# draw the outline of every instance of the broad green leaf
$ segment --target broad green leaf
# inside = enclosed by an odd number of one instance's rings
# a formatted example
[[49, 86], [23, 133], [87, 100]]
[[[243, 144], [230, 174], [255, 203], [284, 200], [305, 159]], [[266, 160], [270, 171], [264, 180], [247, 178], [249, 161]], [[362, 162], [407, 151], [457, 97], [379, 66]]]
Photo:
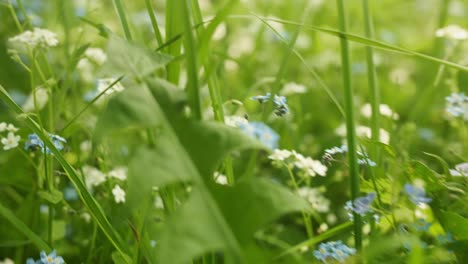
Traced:
[[216, 200], [219, 204], [221, 209], [231, 228], [235, 233], [238, 239], [241, 243], [248, 242], [252, 239], [255, 231], [264, 226], [272, 222], [280, 216], [291, 212], [295, 212], [311, 210], [310, 205], [303, 199], [297, 196], [282, 186], [269, 180], [263, 179], [252, 179], [252, 180], [240, 183], [233, 187], [220, 186], [214, 190]]
[[158, 117], [162, 114], [151, 94], [145, 87], [131, 87], [133, 88], [128, 88], [111, 99], [108, 104], [106, 110], [102, 113], [96, 126], [95, 135], [98, 139], [113, 133], [119, 132], [123, 129], [134, 128], [148, 128], [157, 126], [162, 123]]
[[105, 76], [111, 76], [130, 75], [142, 79], [146, 76], [152, 74], [157, 70], [165, 67], [172, 59], [170, 56], [160, 53], [151, 51], [139, 45], [127, 41], [115, 35], [110, 35], [107, 48], [108, 58], [101, 71], [101, 74]]
[[452, 212], [446, 212], [442, 213], [443, 218], [443, 222], [444, 228], [452, 234], [456, 240], [468, 240], [468, 218], [466, 218], [456, 213]]

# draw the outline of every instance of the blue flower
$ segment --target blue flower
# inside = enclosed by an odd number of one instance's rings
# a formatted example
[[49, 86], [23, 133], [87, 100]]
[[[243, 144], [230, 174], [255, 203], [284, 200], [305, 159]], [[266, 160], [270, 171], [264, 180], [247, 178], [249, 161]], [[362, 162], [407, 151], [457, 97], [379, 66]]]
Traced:
[[414, 204], [419, 205], [426, 204], [432, 201], [432, 199], [428, 197], [425, 196], [425, 190], [422, 188], [409, 184], [405, 184], [404, 188], [409, 198]]
[[64, 259], [60, 256], [57, 256], [55, 250], [54, 250], [48, 255], [44, 252], [46, 251], [41, 251], [40, 254], [40, 259], [43, 264], [62, 264], [64, 263]]
[[64, 198], [68, 201], [74, 201], [78, 199], [78, 194], [73, 186], [69, 186], [64, 189]]
[[[289, 113], [289, 106], [288, 108], [286, 97], [282, 96], [274, 95], [273, 99], [273, 103], [275, 108], [274, 113], [278, 116], [282, 116], [288, 113]], [[262, 95], [254, 96], [249, 99], [254, 100], [255, 100], [262, 104], [270, 100], [271, 100], [271, 93], [267, 93], [266, 95]]]
[[255, 133], [256, 138], [265, 145], [271, 149], [276, 149], [278, 146], [279, 136], [275, 131], [265, 124], [261, 122], [253, 122], [249, 124], [253, 127], [254, 127]]
[[444, 235], [438, 235], [437, 237], [437, 241], [438, 239], [439, 243], [443, 245], [446, 244], [455, 242], [451, 233], [449, 232], [448, 232]]
[[[30, 151], [34, 151], [38, 149], [40, 149], [43, 153], [52, 154], [52, 153], [49, 148], [45, 146], [44, 142], [41, 140], [37, 134], [33, 133], [28, 136], [28, 140], [25, 143], [25, 150]], [[51, 134], [49, 132], [49, 136], [54, 145], [59, 151], [63, 150], [64, 146], [64, 145], [67, 141], [63, 138], [57, 135]]]
[[319, 260], [326, 262], [329, 258], [334, 259], [339, 261], [342, 262], [347, 259], [350, 255], [354, 255], [356, 252], [356, 250], [345, 245], [340, 241], [331, 241], [333, 242], [322, 243], [320, 244], [318, 249], [313, 252], [314, 256]]
[[33, 260], [35, 259], [29, 258], [26, 260], [26, 264], [42, 264], [42, 261], [38, 260], [38, 261]]
[[350, 218], [352, 215], [351, 211], [356, 213], [362, 216], [372, 211], [370, 207], [370, 206], [375, 198], [377, 193], [373, 192], [366, 195], [368, 196], [360, 197], [356, 198], [353, 203], [350, 201], [346, 202], [345, 209], [349, 211]]
[[378, 165], [375, 162], [368, 158], [363, 158], [365, 159], [358, 159], [358, 164], [361, 165], [368, 165], [370, 167], [374, 167]]

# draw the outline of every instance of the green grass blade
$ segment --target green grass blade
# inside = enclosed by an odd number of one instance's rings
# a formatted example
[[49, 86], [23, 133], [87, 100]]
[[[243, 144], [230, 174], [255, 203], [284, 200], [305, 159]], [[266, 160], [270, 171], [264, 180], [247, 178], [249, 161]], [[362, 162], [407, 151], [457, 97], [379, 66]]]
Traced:
[[[360, 182], [357, 159], [357, 142], [354, 115], [354, 104], [353, 97], [354, 95], [352, 85], [350, 55], [348, 43], [348, 39], [342, 38], [340, 39], [341, 49], [342, 70], [343, 80], [343, 84], [345, 99], [346, 127], [347, 134], [348, 158], [351, 193], [352, 200], [354, 200], [359, 196]], [[353, 213], [354, 217], [354, 231], [355, 245], [357, 249], [360, 249], [362, 245], [362, 224], [360, 215]], [[340, 31], [345, 32], [347, 31], [347, 24], [344, 4], [342, 0], [337, 0], [338, 14]]]
[[279, 255], [274, 258], [276, 259], [291, 254], [297, 251], [298, 251], [305, 246], [312, 246], [325, 240], [336, 235], [349, 230], [352, 227], [353, 223], [351, 222], [347, 222], [337, 226], [322, 234], [306, 240], [294, 246], [283, 252]]
[[162, 36], [156, 17], [154, 13], [153, 8], [151, 1], [152, 0], [145, 0], [145, 4], [147, 9], [148, 14], [150, 18], [154, 33], [159, 46], [161, 46], [163, 44], [163, 40]]
[[113, 227], [108, 220], [99, 204], [89, 192], [85, 184], [75, 170], [66, 160], [60, 151], [56, 147], [40, 126], [22, 110], [20, 106], [17, 105], [2, 86], [0, 86], [0, 99], [4, 101], [8, 107], [16, 113], [16, 114], [24, 116], [25, 123], [33, 132], [37, 134], [44, 143], [46, 147], [50, 149], [57, 161], [65, 171], [70, 180], [74, 186], [79, 196], [93, 218], [114, 247], [125, 257], [126, 255], [120, 238], [117, 231]]
[[34, 243], [39, 249], [44, 250], [48, 252], [52, 251], [52, 248], [43, 240], [30, 229], [29, 228], [26, 224], [16, 217], [14, 213], [12, 211], [5, 207], [0, 203], [0, 217], [2, 217], [9, 221], [14, 227]]
[[114, 5], [117, 11], [121, 24], [122, 27], [127, 40], [132, 40], [132, 36], [131, 34], [129, 25], [126, 17], [126, 13], [121, 1], [122, 0], [114, 0]]
[[449, 67], [457, 69], [464, 71], [468, 71], [468, 67], [452, 62], [434, 57], [421, 53], [400, 47], [392, 45], [379, 41], [360, 36], [355, 34], [343, 32], [338, 30], [329, 29], [305, 24], [287, 20], [270, 18], [262, 18], [268, 21], [272, 21], [290, 25], [302, 26], [306, 29], [317, 31], [324, 33], [342, 38], [350, 41], [377, 48], [409, 55], [437, 63], [446, 65]]
[[188, 3], [186, 2], [183, 7], [183, 13], [185, 29], [184, 42], [184, 46], [187, 63], [187, 72], [188, 78], [186, 90], [193, 115], [197, 120], [201, 120], [202, 116], [202, 112], [200, 102], [200, 97], [199, 88], [197, 52], [195, 45], [195, 38], [193, 34], [191, 22], [191, 17], [190, 8]]
[[[345, 117], [345, 113], [340, 103], [329, 87], [327, 86], [323, 80], [315, 70], [307, 64], [306, 60], [303, 57], [297, 50], [291, 47], [289, 47], [296, 56], [302, 63], [305, 67], [312, 75], [315, 78], [319, 85], [327, 94], [334, 103], [337, 108], [342, 116]], [[258, 18], [261, 22], [267, 25], [272, 31], [281, 41], [287, 45], [288, 41], [280, 34], [269, 24], [267, 20], [254, 14], [254, 16]]]

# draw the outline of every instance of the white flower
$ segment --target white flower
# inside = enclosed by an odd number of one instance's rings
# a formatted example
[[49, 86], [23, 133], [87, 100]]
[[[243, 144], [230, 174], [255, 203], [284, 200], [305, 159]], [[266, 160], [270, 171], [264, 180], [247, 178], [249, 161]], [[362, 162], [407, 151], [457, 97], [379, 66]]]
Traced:
[[2, 137], [1, 142], [4, 146], [3, 147], [4, 150], [8, 150], [17, 147], [20, 140], [20, 136], [15, 135], [13, 132], [9, 132], [6, 138], [3, 138]]
[[309, 157], [305, 157], [300, 154], [296, 154], [296, 159], [297, 159], [294, 163], [295, 166], [300, 169], [307, 173], [308, 175], [313, 177], [317, 175], [317, 174], [321, 176], [325, 176], [327, 169], [327, 167], [323, 165], [320, 161], [315, 160]]
[[295, 94], [302, 94], [307, 92], [307, 90], [305, 86], [301, 84], [293, 83], [295, 82], [291, 82], [285, 84], [280, 93], [281, 95], [286, 96], [292, 95]]
[[7, 128], [5, 129], [9, 131], [9, 132], [13, 132], [13, 133], [18, 131], [20, 129], [16, 128], [13, 124], [8, 124]]
[[108, 175], [110, 177], [112, 177], [123, 181], [127, 179], [127, 175], [128, 169], [127, 167], [117, 167], [109, 172]]
[[435, 34], [438, 37], [444, 37], [449, 39], [460, 40], [464, 40], [468, 39], [468, 31], [461, 27], [457, 25], [452, 25], [447, 26], [443, 28], [438, 29]]
[[222, 185], [227, 185], [228, 183], [226, 175], [220, 174], [219, 172], [215, 172], [214, 174], [214, 178], [216, 183]]
[[34, 94], [33, 93], [29, 95], [22, 107], [25, 112], [32, 112], [37, 110], [41, 110], [47, 103], [49, 99], [49, 97], [47, 89], [43, 87], [40, 86], [35, 89]]
[[324, 213], [329, 211], [330, 201], [322, 195], [322, 193], [319, 188], [302, 187], [297, 190], [299, 191], [298, 192], [299, 196], [305, 199], [311, 204], [313, 209], [314, 209], [318, 212]]
[[10, 42], [31, 47], [32, 48], [44, 48], [57, 46], [59, 42], [55, 33], [45, 29], [38, 28], [34, 28], [33, 31], [26, 31], [16, 36], [9, 39]]
[[0, 125], [0, 132], [3, 132], [7, 130], [7, 123], [3, 122], [1, 122]]
[[114, 196], [116, 204], [117, 203], [124, 203], [125, 201], [125, 196], [126, 194], [124, 190], [118, 185], [116, 185], [112, 191], [112, 192]]
[[[101, 79], [97, 80], [97, 89], [98, 93], [102, 93], [105, 90], [113, 83], [118, 79], [112, 78], [107, 78], [105, 79]], [[113, 86], [104, 93], [108, 95], [111, 94], [115, 92], [120, 92], [124, 90], [124, 88], [120, 82], [115, 83]]]
[[80, 143], [80, 151], [86, 153], [90, 152], [92, 149], [92, 145], [91, 141], [87, 140], [86, 140]]
[[283, 161], [288, 158], [292, 155], [292, 152], [288, 150], [275, 149], [273, 152], [274, 153], [267, 157], [274, 161]]
[[83, 212], [80, 216], [86, 223], [90, 223], [91, 219], [91, 217], [89, 213], [85, 212]]
[[88, 189], [99, 185], [105, 182], [106, 178], [105, 174], [96, 168], [86, 165], [84, 166], [83, 167], [83, 173], [86, 180], [86, 184], [88, 188]]
[[248, 124], [248, 120], [243, 117], [237, 116], [225, 116], [225, 124], [232, 127], [238, 127], [242, 125], [246, 125]]
[[228, 53], [230, 57], [234, 58], [238, 58], [244, 55], [252, 52], [255, 47], [255, 45], [253, 37], [252, 37], [247, 34], [241, 34], [236, 40], [236, 41], [231, 44], [228, 49]]
[[8, 258], [6, 258], [2, 261], [0, 261], [0, 264], [14, 264], [14, 261]]
[[[361, 126], [357, 126], [356, 131], [357, 136], [362, 137], [371, 138], [371, 134], [372, 134], [371, 130], [369, 127]], [[379, 136], [380, 142], [381, 142], [388, 145], [390, 141], [390, 134], [385, 130], [381, 128], [379, 131]], [[345, 124], [341, 124], [335, 131], [336, 134], [343, 137], [347, 135]]]
[[[391, 118], [395, 119], [393, 120], [398, 120], [399, 118], [398, 114], [392, 111], [392, 110], [388, 105], [384, 104], [380, 104], [379, 109], [381, 115], [384, 116]], [[363, 105], [361, 109], [361, 113], [364, 117], [369, 118], [371, 117], [372, 113], [372, 109], [370, 104], [368, 103], [364, 105]]]
[[457, 164], [455, 167], [455, 169], [450, 169], [450, 172], [452, 176], [463, 176], [468, 177], [468, 163], [460, 163], [462, 164]]
[[102, 65], [107, 59], [107, 56], [102, 49], [98, 48], [88, 48], [85, 52], [85, 56], [92, 62], [93, 62], [98, 65]]

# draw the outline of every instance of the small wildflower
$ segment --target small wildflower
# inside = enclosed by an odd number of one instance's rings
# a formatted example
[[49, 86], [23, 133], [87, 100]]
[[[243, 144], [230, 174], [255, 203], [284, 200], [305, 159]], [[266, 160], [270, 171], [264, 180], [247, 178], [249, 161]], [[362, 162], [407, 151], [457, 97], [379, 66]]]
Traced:
[[265, 124], [261, 122], [251, 122], [246, 125], [242, 124], [240, 128], [244, 133], [252, 137], [256, 138], [266, 146], [270, 148], [271, 149], [276, 149], [278, 144], [279, 138], [279, 136], [275, 131]]
[[0, 125], [0, 132], [2, 132], [6, 131], [8, 126], [7, 123], [3, 122], [1, 122]]
[[107, 56], [102, 49], [98, 48], [89, 48], [85, 51], [85, 55], [87, 59], [98, 65], [101, 65], [107, 60]]
[[352, 219], [353, 214], [351, 213], [353, 212], [362, 216], [366, 215], [368, 213], [372, 212], [371, 205], [374, 200], [376, 196], [376, 192], [371, 192], [373, 193], [370, 193], [366, 196], [357, 198], [353, 201], [347, 201], [345, 207], [345, 208], [348, 212], [349, 217]]
[[26, 100], [23, 104], [22, 107], [25, 112], [32, 112], [40, 110], [46, 105], [49, 100], [49, 95], [47, 89], [41, 86], [39, 86], [28, 96]]
[[218, 172], [215, 172], [214, 175], [214, 179], [217, 184], [223, 185], [227, 185], [228, 183], [228, 181], [226, 175], [222, 174]]
[[106, 181], [106, 175], [98, 169], [91, 166], [86, 165], [82, 168], [87, 187], [90, 189], [93, 187], [99, 186], [101, 184]]
[[442, 37], [455, 40], [464, 40], [468, 39], [468, 31], [461, 27], [457, 25], [449, 25], [445, 27], [438, 29], [435, 34], [438, 37]]
[[[388, 105], [384, 104], [380, 104], [379, 107], [379, 111], [381, 115], [392, 119], [397, 120], [399, 119], [399, 115], [391, 109]], [[361, 113], [364, 117], [369, 118], [371, 117], [372, 113], [372, 109], [370, 104], [368, 103], [367, 103], [361, 107]]]
[[325, 176], [327, 171], [327, 167], [323, 165], [320, 161], [315, 160], [309, 157], [304, 157], [304, 156], [300, 154], [296, 154], [296, 159], [297, 159], [294, 164], [298, 168], [306, 172], [309, 176], [313, 177], [317, 175], [317, 174], [321, 176]]
[[124, 203], [125, 201], [125, 197], [126, 193], [125, 192], [119, 185], [115, 185], [114, 190], [113, 188], [112, 192], [114, 196], [116, 204], [117, 203]]
[[119, 82], [115, 83], [111, 88], [107, 89], [110, 85], [116, 81], [118, 79], [112, 78], [108, 78], [104, 79], [101, 79], [97, 80], [97, 90], [98, 94], [103, 93], [101, 92], [107, 91], [104, 93], [108, 95], [110, 94], [123, 91], [125, 89], [121, 83]]
[[1, 142], [4, 146], [3, 147], [4, 150], [9, 150], [17, 147], [21, 138], [20, 136], [16, 135], [12, 132], [9, 132], [6, 138], [2, 138], [1, 141]]
[[295, 94], [302, 94], [307, 92], [307, 90], [305, 86], [301, 84], [298, 84], [293, 82], [291, 83], [286, 83], [282, 89], [280, 93], [281, 94], [285, 96], [287, 96]]
[[342, 262], [347, 259], [350, 255], [354, 255], [356, 252], [356, 250], [345, 245], [340, 241], [333, 241], [331, 242], [321, 243], [317, 251], [316, 249], [313, 253], [316, 258], [326, 263], [328, 260], [333, 259]]
[[6, 258], [2, 261], [0, 261], [0, 264], [14, 264], [14, 261], [9, 258]]
[[[44, 153], [48, 154], [52, 154], [51, 150], [47, 147], [46, 148], [44, 142], [41, 140], [37, 134], [33, 133], [28, 136], [28, 140], [25, 143], [25, 150], [30, 151], [34, 151], [38, 149], [39, 149]], [[56, 149], [60, 151], [64, 149], [64, 145], [67, 141], [63, 138], [57, 135], [56, 135], [49, 133], [49, 136]]]
[[34, 28], [33, 31], [27, 30], [20, 34], [9, 39], [10, 42], [21, 45], [28, 46], [32, 48], [45, 48], [57, 46], [59, 42], [55, 33], [45, 29], [38, 28]]
[[248, 120], [243, 117], [237, 116], [225, 116], [225, 124], [228, 126], [235, 127], [239, 127], [242, 125], [248, 125]]
[[363, 158], [365, 159], [358, 159], [358, 164], [361, 165], [368, 165], [370, 167], [375, 167], [378, 165], [375, 162], [368, 158]]
[[273, 152], [273, 154], [269, 155], [268, 158], [274, 161], [283, 161], [288, 158], [292, 155], [292, 152], [288, 150], [275, 149]]
[[109, 177], [118, 179], [124, 181], [127, 179], [127, 174], [128, 170], [127, 167], [117, 167], [109, 172], [108, 175]]
[[460, 163], [462, 164], [457, 164], [455, 167], [455, 169], [450, 169], [450, 174], [453, 176], [463, 176], [468, 177], [468, 163]]
[[306, 200], [311, 204], [312, 208], [318, 212], [323, 213], [329, 212], [330, 202], [328, 199], [323, 196], [322, 191], [318, 188], [302, 187], [298, 189], [298, 195]]
[[428, 203], [432, 201], [432, 199], [425, 196], [425, 190], [421, 187], [416, 186], [409, 184], [405, 184], [404, 189], [408, 196], [411, 201], [412, 202], [417, 205], [423, 205]]
[[162, 199], [158, 194], [155, 198], [154, 203], [155, 208], [160, 209], [164, 209], [164, 203]]
[[[274, 113], [278, 116], [282, 116], [288, 113], [289, 109], [287, 103], [286, 97], [282, 96], [274, 95], [273, 99], [273, 103], [275, 108]], [[271, 98], [271, 93], [267, 93], [266, 95], [262, 95], [254, 96], [249, 99], [254, 100], [255, 100], [262, 104], [270, 100]]]
[[43, 251], [40, 252], [40, 260], [41, 260], [43, 264], [63, 264], [64, 262], [63, 258], [61, 256], [57, 256], [56, 251], [54, 250], [48, 255]]
[[452, 93], [451, 95], [445, 98], [446, 100], [446, 112], [455, 117], [459, 117], [465, 120], [466, 121], [468, 121], [468, 96], [467, 96], [463, 93]]

